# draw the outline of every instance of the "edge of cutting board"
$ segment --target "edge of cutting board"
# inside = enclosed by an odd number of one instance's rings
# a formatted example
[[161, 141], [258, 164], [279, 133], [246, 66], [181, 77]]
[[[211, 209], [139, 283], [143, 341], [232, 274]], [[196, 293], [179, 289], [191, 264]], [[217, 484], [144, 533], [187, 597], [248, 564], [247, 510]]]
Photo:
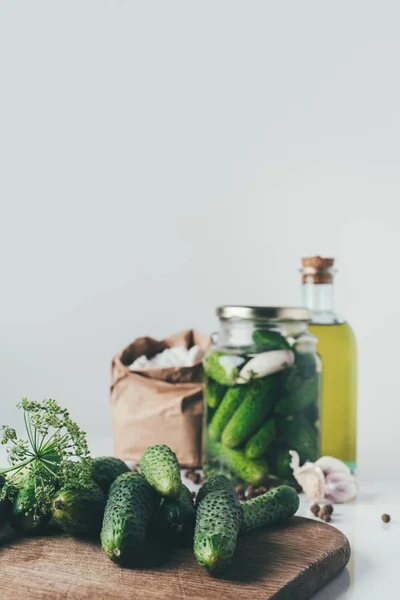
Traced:
[[350, 546], [346, 537], [336, 528], [320, 521], [295, 516], [287, 525], [257, 530], [248, 535], [240, 537], [234, 560], [222, 577], [215, 579], [197, 564], [191, 549], [172, 551], [162, 566], [145, 569], [122, 569], [108, 560], [102, 551], [99, 542], [75, 539], [64, 534], [50, 533], [44, 537], [20, 538], [9, 528], [3, 528], [0, 532], [0, 600], [14, 600], [27, 597], [31, 600], [90, 600], [100, 598], [104, 600], [152, 599], [157, 600], [230, 600], [243, 597], [255, 600], [307, 600], [345, 567], [350, 557]]

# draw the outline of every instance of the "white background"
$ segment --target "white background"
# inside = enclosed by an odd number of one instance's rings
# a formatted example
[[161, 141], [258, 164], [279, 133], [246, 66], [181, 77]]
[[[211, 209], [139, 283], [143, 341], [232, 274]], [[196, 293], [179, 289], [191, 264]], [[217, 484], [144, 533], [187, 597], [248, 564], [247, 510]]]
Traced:
[[301, 256], [316, 253], [337, 257], [337, 305], [354, 327], [359, 345], [359, 472], [363, 478], [399, 478], [400, 429], [399, 354], [400, 148], [399, 11], [397, 2], [172, 1], [85, 0], [62, 2], [0, 1], [0, 254], [1, 258], [0, 331], [0, 422], [16, 424], [15, 403], [22, 397], [56, 397], [88, 431], [95, 453], [112, 451], [109, 397], [111, 357], [134, 338], [145, 334], [161, 336], [192, 326], [208, 333], [215, 328], [214, 309], [220, 303], [293, 304], [300, 302], [298, 269]]

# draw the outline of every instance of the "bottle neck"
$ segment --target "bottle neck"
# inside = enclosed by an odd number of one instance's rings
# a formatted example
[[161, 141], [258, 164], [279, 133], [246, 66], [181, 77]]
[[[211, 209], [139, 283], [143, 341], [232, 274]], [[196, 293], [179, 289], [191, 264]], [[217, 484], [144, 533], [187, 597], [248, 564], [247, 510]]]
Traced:
[[317, 323], [331, 323], [339, 321], [338, 317], [335, 312], [334, 305], [334, 287], [332, 283], [317, 284], [310, 282], [302, 283], [302, 304], [312, 312], [312, 322]]

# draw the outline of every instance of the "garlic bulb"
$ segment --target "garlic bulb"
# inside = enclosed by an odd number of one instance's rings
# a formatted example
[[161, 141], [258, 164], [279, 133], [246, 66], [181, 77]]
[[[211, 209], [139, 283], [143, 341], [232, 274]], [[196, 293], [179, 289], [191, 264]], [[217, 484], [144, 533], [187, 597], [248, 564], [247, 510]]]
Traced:
[[344, 463], [338, 459], [330, 456], [325, 456], [318, 459], [315, 463], [317, 465], [322, 469], [325, 475], [333, 473], [342, 473], [350, 475], [351, 471], [349, 467]]
[[293, 475], [303, 490], [310, 502], [320, 502], [327, 501], [335, 503], [341, 503], [349, 501], [355, 497], [357, 490], [355, 477], [351, 473], [350, 469], [341, 461], [333, 457], [325, 456], [320, 458], [315, 463], [307, 461], [300, 467], [300, 458], [297, 452], [291, 450], [289, 452], [292, 458], [290, 465], [293, 471]]

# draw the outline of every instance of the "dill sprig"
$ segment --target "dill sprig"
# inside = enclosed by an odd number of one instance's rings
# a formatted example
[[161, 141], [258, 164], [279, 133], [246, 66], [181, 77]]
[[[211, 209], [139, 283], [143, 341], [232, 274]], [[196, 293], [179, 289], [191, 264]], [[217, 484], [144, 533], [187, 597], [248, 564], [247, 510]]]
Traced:
[[52, 399], [36, 402], [23, 398], [17, 407], [23, 410], [23, 417], [28, 439], [19, 438], [14, 429], [4, 425], [0, 428], [0, 440], [2, 445], [7, 445], [7, 451], [9, 467], [0, 470], [0, 474], [6, 475], [6, 482], [1, 492], [1, 497], [12, 497], [22, 480], [28, 478], [35, 491], [35, 514], [44, 513], [49, 511], [54, 493], [61, 487], [88, 487], [91, 482], [92, 461], [86, 439], [86, 435], [70, 417], [68, 410], [62, 408]]

